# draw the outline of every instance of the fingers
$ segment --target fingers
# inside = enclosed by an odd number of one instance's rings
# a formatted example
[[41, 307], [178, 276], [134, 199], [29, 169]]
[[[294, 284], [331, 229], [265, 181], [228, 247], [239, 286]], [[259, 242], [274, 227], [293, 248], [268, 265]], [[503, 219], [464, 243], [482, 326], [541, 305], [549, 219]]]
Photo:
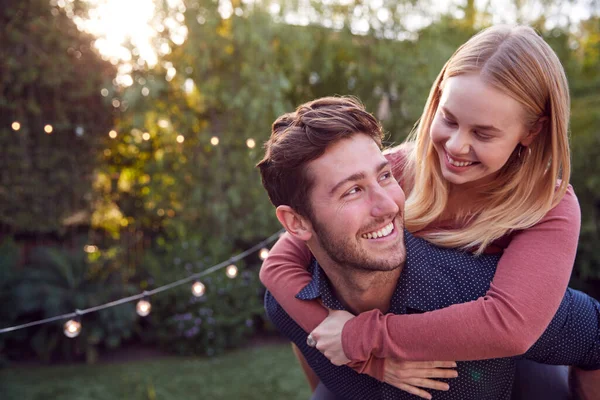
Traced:
[[448, 383], [437, 381], [432, 379], [420, 378], [410, 378], [404, 380], [404, 383], [414, 386], [431, 389], [443, 391], [447, 391], [450, 387]]
[[432, 398], [431, 394], [430, 394], [424, 390], [420, 389], [417, 387], [402, 383], [399, 384], [395, 385], [393, 385], [400, 389], [407, 392], [425, 399], [432, 399]]
[[458, 372], [452, 369], [432, 368], [426, 369], [418, 369], [410, 371], [405, 371], [410, 373], [404, 375], [412, 378], [454, 378], [458, 377]]
[[456, 362], [452, 361], [401, 361], [396, 364], [401, 365], [405, 368], [415, 369], [424, 368], [430, 369], [433, 368], [453, 368], [457, 367]]

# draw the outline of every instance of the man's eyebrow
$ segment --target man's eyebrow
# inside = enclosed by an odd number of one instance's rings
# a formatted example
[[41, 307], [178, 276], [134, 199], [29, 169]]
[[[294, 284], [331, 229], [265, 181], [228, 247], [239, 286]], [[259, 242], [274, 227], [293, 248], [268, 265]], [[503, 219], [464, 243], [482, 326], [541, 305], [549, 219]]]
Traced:
[[[472, 127], [482, 130], [497, 132], [502, 132], [502, 130], [492, 125], [475, 125]], [[455, 120], [458, 119], [444, 106], [440, 107], [442, 108], [443, 112]]]
[[[349, 182], [357, 181], [365, 178], [366, 176], [364, 172], [360, 172], [351, 175], [342, 180], [335, 185], [330, 191], [330, 195], [333, 195], [340, 187]], [[389, 165], [389, 161], [387, 159], [380, 163], [375, 169], [375, 173], [379, 173], [381, 171]]]

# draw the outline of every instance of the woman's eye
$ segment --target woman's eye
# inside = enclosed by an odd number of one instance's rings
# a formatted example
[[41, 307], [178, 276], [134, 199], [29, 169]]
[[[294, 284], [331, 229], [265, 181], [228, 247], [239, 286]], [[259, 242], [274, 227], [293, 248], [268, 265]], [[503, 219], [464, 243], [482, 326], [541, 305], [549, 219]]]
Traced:
[[442, 118], [445, 124], [449, 126], [455, 126], [457, 125], [456, 122], [453, 121], [444, 116]]
[[477, 138], [483, 141], [486, 141], [492, 139], [492, 136], [476, 131], [474, 133]]

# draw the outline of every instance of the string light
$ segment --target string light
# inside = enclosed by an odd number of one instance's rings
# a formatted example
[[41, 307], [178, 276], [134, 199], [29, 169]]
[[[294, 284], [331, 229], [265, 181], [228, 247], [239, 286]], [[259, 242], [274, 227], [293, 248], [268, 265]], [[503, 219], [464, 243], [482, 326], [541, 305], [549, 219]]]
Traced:
[[246, 144], [248, 148], [252, 148], [251, 149], [255, 147], [256, 143], [254, 139], [250, 138], [246, 140]]
[[69, 338], [73, 338], [77, 337], [80, 333], [82, 328], [80, 320], [81, 313], [80, 310], [76, 310], [74, 318], [69, 320], [64, 324], [63, 329], [64, 334]]
[[111, 130], [109, 133], [109, 137], [113, 139], [115, 139], [117, 136], [117, 132], [115, 130]]
[[234, 278], [238, 275], [238, 269], [235, 265], [231, 264], [226, 269], [226, 274], [229, 278], [233, 279]]
[[215, 136], [213, 136], [210, 141], [213, 146], [217, 146], [219, 143], [219, 138]]
[[269, 250], [266, 248], [262, 248], [259, 253], [259, 258], [264, 261], [268, 256], [269, 254]]
[[67, 337], [71, 338], [75, 338], [76, 337], [80, 334], [81, 330], [81, 324], [79, 321], [75, 320], [68, 320], [64, 325], [64, 333]]
[[148, 132], [144, 132], [142, 136], [142, 139], [146, 141], [148, 141], [150, 138], [150, 134]]
[[183, 143], [185, 139], [183, 135], [178, 135], [176, 139], [177, 142], [179, 143]]
[[48, 124], [44, 126], [44, 130], [47, 134], [51, 134], [53, 131], [53, 127], [49, 124]]
[[[232, 257], [227, 260], [208, 268], [202, 271], [181, 279], [148, 291], [144, 291], [143, 293], [122, 298], [103, 304], [92, 307], [82, 310], [78, 310], [74, 313], [69, 313], [4, 328], [0, 328], [0, 334], [6, 333], [34, 326], [55, 322], [69, 318], [80, 324], [79, 320], [80, 316], [91, 313], [139, 300], [135, 310], [140, 314], [140, 309], [148, 316], [151, 306], [147, 299], [151, 296], [179, 286], [198, 279], [202, 277], [229, 266], [262, 248], [266, 245], [278, 239], [282, 231], [279, 231], [248, 249]], [[68, 332], [76, 331], [76, 323]], [[81, 329], [81, 325], [79, 325], [79, 330]], [[69, 326], [73, 325], [70, 322]]]
[[17, 121], [16, 121], [12, 123], [11, 126], [14, 131], [18, 131], [19, 130], [21, 126], [19, 122]]
[[204, 295], [206, 290], [205, 286], [202, 282], [198, 281], [196, 281], [192, 286], [192, 292], [195, 297], [200, 297]]
[[85, 245], [84, 247], [84, 251], [87, 253], [93, 253], [97, 251], [98, 251], [98, 247], [94, 245]]
[[139, 300], [136, 306], [136, 313], [142, 317], [146, 317], [150, 313], [151, 309], [151, 305], [149, 301], [148, 301], [145, 296], [143, 299]]

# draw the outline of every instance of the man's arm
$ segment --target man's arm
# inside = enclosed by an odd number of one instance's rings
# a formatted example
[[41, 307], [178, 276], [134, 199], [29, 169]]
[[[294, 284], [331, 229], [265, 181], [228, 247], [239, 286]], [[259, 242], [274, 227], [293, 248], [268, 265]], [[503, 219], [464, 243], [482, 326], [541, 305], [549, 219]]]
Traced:
[[570, 365], [578, 368], [572, 368], [570, 381], [571, 391], [582, 399], [600, 399], [600, 303], [586, 294], [569, 288], [555, 316], [539, 340], [524, 354], [525, 358], [545, 364], [564, 365]]
[[312, 392], [314, 392], [316, 388], [319, 383], [319, 378], [315, 373], [310, 367], [301, 352], [296, 345], [292, 342], [292, 349], [306, 377]]

